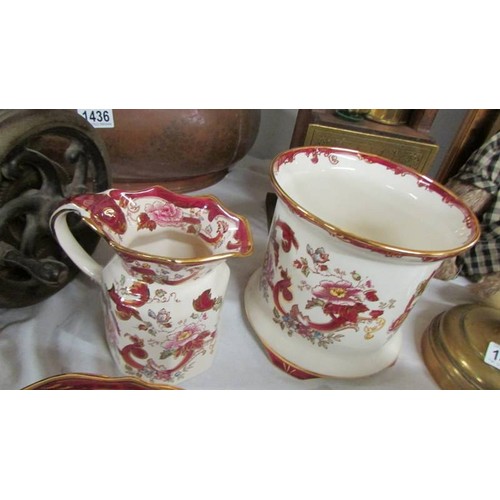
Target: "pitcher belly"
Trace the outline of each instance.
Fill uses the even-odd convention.
[[[217,340],[217,327],[220,313],[230,274],[229,268],[225,262],[221,263],[208,273],[197,279],[193,279],[178,285],[165,285],[134,280],[132,276],[125,273],[115,273],[104,276],[106,305],[106,333],[109,347],[113,357],[124,374],[137,376],[151,382],[164,383],[176,383],[184,381],[208,369],[213,362]]]

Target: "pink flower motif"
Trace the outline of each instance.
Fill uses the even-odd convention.
[[[195,340],[199,336],[204,332],[200,325],[192,324],[187,325],[182,327],[179,331],[175,332],[173,339],[164,344],[164,348],[168,350],[173,350],[178,349]]]
[[[339,281],[335,282],[322,280],[319,286],[313,287],[312,292],[316,297],[324,300],[330,303],[346,306],[352,306],[357,303],[362,302],[363,296],[362,290],[359,288],[353,287],[352,284],[346,281]]]
[[[356,324],[359,320],[359,315],[369,310],[367,306],[363,303],[363,293],[362,289],[354,287],[351,283],[341,280],[336,282],[328,281],[321,281],[319,286],[313,287],[312,292],[316,297],[325,301],[323,308],[323,312],[331,317],[332,321],[329,325],[332,329],[344,327],[347,324]]]
[[[168,202],[155,201],[151,204],[146,204],[144,209],[150,218],[160,226],[177,226],[183,223],[183,214],[181,209],[173,204]]]

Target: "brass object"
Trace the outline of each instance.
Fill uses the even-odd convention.
[[[427,172],[431,167],[439,148],[433,143],[387,136],[375,133],[355,131],[336,127],[314,124],[310,124],[303,145],[318,145],[348,148],[380,156],[409,167],[423,174]]]
[[[500,310],[481,304],[464,304],[455,307],[435,317],[424,333],[422,339],[422,352],[424,361],[429,371],[438,385],[443,389],[500,389],[500,370],[488,364],[483,360],[490,341],[500,343]]]
[[[406,109],[372,109],[367,113],[366,118],[376,122],[388,125],[399,125],[406,124],[410,115],[410,110]]]

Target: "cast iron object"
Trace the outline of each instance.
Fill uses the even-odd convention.
[[[66,256],[53,237],[49,227],[49,218],[56,207],[66,198],[80,193],[106,190],[110,184],[107,169],[107,156],[104,144],[87,121],[70,110],[0,110],[0,307],[22,307],[38,303],[63,288],[78,273],[77,269]],[[90,253],[94,250],[98,242],[98,236],[84,224],[75,219],[70,222],[73,234]]]

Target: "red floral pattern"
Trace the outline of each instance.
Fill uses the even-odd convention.
[[[348,273],[337,268],[332,268],[332,259],[329,253],[322,247],[314,249],[310,244],[306,245],[306,253],[301,256],[299,245],[292,228],[278,218],[274,224],[282,231],[278,234],[275,228],[271,234],[268,251],[264,262],[261,286],[267,301],[272,296],[274,307],[274,319],[288,335],[298,334],[314,344],[324,348],[335,342],[341,342],[345,335],[345,330],[363,331],[365,339],[370,340],[375,332],[385,324],[384,314],[386,309],[394,307],[394,301],[381,302],[377,291],[370,279],[365,279],[355,270]],[[304,281],[293,284],[294,276],[281,266],[280,252],[290,253],[293,247],[296,251],[298,257],[293,259],[293,267],[307,277],[311,275],[317,276],[311,285]],[[306,314],[295,301],[293,290],[298,288],[311,294],[306,303],[305,310],[321,310],[324,321],[313,320],[311,316]]]
[[[91,220],[98,228],[102,228],[107,232],[110,230],[116,234],[121,235],[125,233],[127,229],[127,223],[124,214],[120,207],[115,201],[105,194],[98,193],[96,194],[83,194],[72,199],[72,203],[77,205],[88,211]]]
[[[197,237],[205,243],[210,255],[210,261],[214,263],[232,256],[247,256],[253,252],[253,243],[250,228],[246,219],[225,209],[215,197],[195,197],[175,193],[158,186],[144,190],[128,192],[113,188],[103,193],[82,195],[73,199],[74,203],[81,208],[82,214],[89,218],[98,232],[113,243],[119,244],[115,248],[125,261],[138,267],[139,259],[133,248],[129,248],[122,242],[133,241],[137,232],[152,232],[170,228],[182,233]],[[179,263],[179,258],[141,253],[140,261],[156,263],[155,270],[156,277],[162,275],[161,265],[167,274],[171,270],[178,275],[175,279],[168,279],[164,275],[159,278],[159,282],[178,283],[199,273],[189,269],[203,264],[209,270],[209,266],[205,261],[206,256],[189,259],[189,262]]]
[[[123,320],[129,320],[132,316],[140,320],[140,315],[137,308],[141,307],[147,303],[149,299],[149,289],[146,283],[140,282],[134,282],[130,287],[117,291],[114,285],[108,290],[108,294],[111,300],[115,305],[118,317]]]
[[[163,227],[168,226],[175,227],[183,224],[183,211],[172,203],[157,200],[152,203],[146,203],[144,209],[145,214],[158,225]]]
[[[392,335],[396,333],[399,328],[405,320],[413,308],[419,298],[425,290],[432,276],[427,279],[421,282],[417,288],[417,289],[410,299],[404,311],[397,319],[393,321],[389,328],[389,333]]]
[[[176,358],[182,355],[186,355],[189,351],[193,351],[202,348],[206,337],[211,335],[211,333],[203,329],[202,325],[194,324],[195,323],[183,326],[180,330],[171,334],[171,340],[165,343],[164,347],[167,351],[171,351]]]
[[[137,222],[138,222],[137,226],[139,230],[143,229],[147,229],[151,231],[155,230],[157,226],[156,222],[149,217],[147,213],[142,213],[138,215]]]
[[[167,306],[155,311],[149,309],[147,320],[141,316],[139,307],[151,303],[160,301],[166,304],[179,302],[175,297],[175,292],[162,292],[161,288],[152,295],[146,283],[136,282],[128,288],[120,289],[118,294],[114,285],[107,291],[115,307],[115,315],[125,321],[132,319],[139,320],[137,330],[148,337],[148,346],[158,346],[161,350],[160,359],[166,361],[170,359],[176,360],[164,366],[153,359],[145,348],[145,338],[139,335],[125,333],[124,337],[132,341],[118,349],[131,374],[138,374],[152,380],[180,380],[189,369],[191,361],[213,349],[217,331],[208,327],[209,314],[215,314],[222,306],[222,296],[212,297],[212,289],[205,289],[192,303],[193,313],[187,318],[173,325],[171,309]],[[115,337],[122,337],[118,328]],[[114,338],[114,345],[118,345],[118,339]],[[167,340],[155,340],[163,338]]]
[[[207,289],[199,296],[193,300],[193,307],[195,311],[200,312],[205,312],[214,308],[218,304],[219,298],[215,299],[211,298],[211,290]]]
[[[93,228],[111,244],[120,258],[110,260],[109,271],[102,273],[106,291],[106,321],[109,326],[106,330],[108,344],[125,372],[152,381],[173,380],[177,382],[209,366],[215,349],[216,329],[229,272],[223,263],[229,257],[250,255],[254,249],[250,229],[246,219],[225,209],[216,198],[181,195],[157,186],[146,190],[130,192],[114,189],[98,194],[87,194],[73,199],[81,214],[91,220]],[[194,257],[188,251],[184,257],[177,250],[172,257],[163,255],[164,249],[156,247],[155,242],[172,237],[183,244],[193,242]],[[213,279],[197,280],[212,273]],[[155,233],[152,239],[147,232]]]

